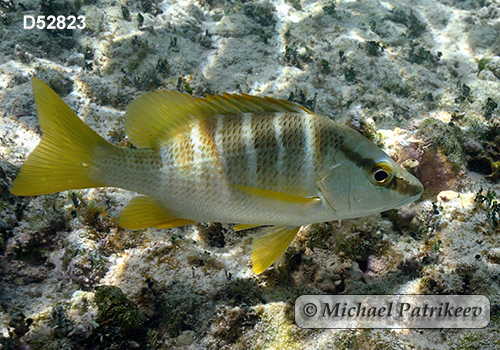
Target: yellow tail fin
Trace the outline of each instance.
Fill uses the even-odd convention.
[[[114,147],[101,137],[81,121],[78,117],[69,107],[53,90],[40,80],[35,77],[31,80],[40,123],[43,135],[40,143],[29,156],[16,178],[10,191],[15,195],[26,196],[47,194],[70,189],[77,189],[99,187],[103,186],[99,181],[91,178],[91,173],[96,166],[97,157],[94,156],[96,148],[110,148]]]

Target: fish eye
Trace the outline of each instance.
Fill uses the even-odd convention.
[[[380,186],[384,186],[389,184],[394,177],[394,173],[392,168],[388,163],[384,162],[379,162],[372,168],[370,177],[370,181],[375,185]]]

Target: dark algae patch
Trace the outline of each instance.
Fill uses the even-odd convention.
[[[477,192],[474,200],[477,206],[482,207],[482,209],[486,211],[488,220],[492,226],[492,230],[497,230],[500,224],[500,202],[498,201],[497,194],[494,190],[488,189],[485,194],[482,188]]]
[[[160,297],[160,307],[163,326],[168,334],[172,337],[179,336],[184,330],[194,330],[195,326],[197,323],[197,317],[202,301],[201,297],[189,286],[179,282],[174,282]]]
[[[144,317],[118,287],[106,285],[97,287],[94,298],[98,308],[97,321],[99,325],[93,332],[88,339],[88,347],[91,349],[120,349],[131,348],[132,345],[144,346],[147,341],[147,332],[143,330],[144,322]]]
[[[98,321],[100,325],[115,325],[125,332],[130,332],[137,331],[143,324],[143,318],[132,303],[123,293],[118,287],[112,286],[100,286],[96,288],[95,299],[99,311],[98,316]]]
[[[436,151],[442,152],[452,164],[454,169],[457,173],[463,161],[462,154],[462,146],[460,141],[461,133],[460,129],[451,124],[446,124],[437,119],[427,118],[420,124],[417,134],[429,142],[431,147]]]

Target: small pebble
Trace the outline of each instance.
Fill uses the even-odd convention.
[[[494,264],[500,264],[500,248],[492,248],[488,254],[488,261]]]
[[[438,200],[443,202],[447,202],[458,197],[460,195],[456,192],[452,191],[448,190],[449,191],[443,191],[438,194],[437,198]]]

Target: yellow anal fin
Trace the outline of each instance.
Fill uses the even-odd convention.
[[[264,230],[253,238],[252,249],[252,254],[251,254],[253,265],[253,270],[255,274],[259,274],[263,272],[282,255],[291,243],[296,235],[300,227],[288,227],[276,226]]]
[[[276,191],[256,188],[246,186],[238,185],[231,185],[231,187],[235,188],[245,193],[257,196],[278,200],[292,203],[305,204],[315,203],[321,200],[319,197],[306,197],[298,196]]]
[[[240,231],[249,229],[262,226],[263,225],[246,224],[239,224],[233,227],[234,232],[235,231]]]
[[[132,199],[125,207],[119,216],[119,222],[122,227],[126,229],[136,230],[148,227],[163,228],[169,228],[183,226],[194,222],[193,221],[175,217],[168,212],[158,200],[143,196],[139,196]]]

